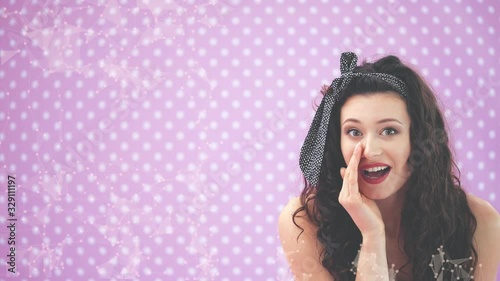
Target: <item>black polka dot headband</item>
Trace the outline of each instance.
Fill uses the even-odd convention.
[[[323,158],[325,143],[331,111],[332,108],[338,99],[339,95],[346,86],[351,82],[354,77],[365,76],[373,77],[384,81],[388,83],[405,98],[408,91],[405,83],[395,76],[383,73],[357,73],[353,71],[357,65],[358,56],[351,52],[345,52],[341,54],[340,63],[341,76],[333,80],[331,86],[334,93],[325,94],[314,116],[311,126],[301,149],[299,164],[304,176],[310,185],[317,185],[319,178],[320,171]]]

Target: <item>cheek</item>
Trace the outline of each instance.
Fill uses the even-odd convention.
[[[410,141],[408,140],[402,149],[403,152],[404,150],[404,153],[402,153],[405,163],[408,163],[408,161],[412,152]]]
[[[404,164],[408,163],[411,153],[411,144],[409,135],[409,131],[407,133],[402,135],[397,141],[391,144],[391,151],[396,151],[398,152],[397,156],[395,155],[393,156],[397,157],[398,161],[404,163]]]
[[[400,157],[399,161],[401,164],[403,168],[403,170],[407,172],[408,173],[408,177],[411,173],[411,167],[409,163],[411,154],[411,146],[409,145],[407,146],[403,147],[402,146],[400,151],[402,152],[399,157]]]

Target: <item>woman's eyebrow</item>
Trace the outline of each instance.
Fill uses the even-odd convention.
[[[348,118],[341,124],[344,124],[348,122],[361,123],[359,120],[352,118]]]
[[[393,118],[385,118],[378,121],[377,122],[378,124],[382,123],[391,122],[396,122],[401,124],[402,126],[403,124],[403,123],[397,119]],[[361,123],[362,122],[357,119],[353,118],[348,118],[341,124],[345,124],[347,122]]]
[[[403,123],[397,119],[393,118],[384,118],[386,119],[382,119],[376,122],[380,124],[381,123],[392,122],[396,122],[401,124],[402,125]]]

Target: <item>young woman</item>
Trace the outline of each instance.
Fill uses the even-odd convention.
[[[375,62],[357,66],[357,55],[344,52],[341,57],[341,77],[335,79],[329,87],[323,89],[323,100],[318,108],[301,151],[300,166],[305,178],[305,187],[299,198],[291,199],[279,217],[279,232],[283,248],[296,280],[371,280],[425,281],[434,280],[460,280],[494,281],[500,261],[500,216],[489,203],[464,192],[457,176],[458,171],[451,154],[446,126],[434,94],[419,75],[394,56],[387,56]]]

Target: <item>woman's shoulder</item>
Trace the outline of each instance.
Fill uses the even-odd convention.
[[[499,241],[496,237],[500,237],[500,215],[496,209],[487,201],[476,196],[471,194],[467,194],[467,198],[468,204],[477,221],[477,226],[475,236],[476,240],[479,238],[483,238],[483,236],[489,236],[493,235],[495,238],[495,241]],[[497,243],[500,248],[500,242],[497,242]]]
[[[500,215],[496,209],[487,201],[469,193],[467,196],[467,201],[474,215],[478,221],[478,225],[481,222],[489,222],[486,224],[490,225],[495,222],[500,224]]]
[[[284,251],[289,261],[292,258],[295,264],[301,259],[309,257],[319,257],[318,245],[316,237],[317,229],[313,223],[311,223],[304,210],[301,210],[302,204],[300,197],[295,197],[290,199],[281,211],[278,222],[279,235]],[[292,266],[294,263],[291,262]]]
[[[303,205],[299,197],[293,197],[289,201],[282,210],[279,217],[279,235],[284,253],[289,263],[296,280],[313,280],[320,281],[333,280],[328,271],[322,266],[320,257],[322,248],[316,237],[317,227],[309,219],[305,211],[301,208]],[[312,199],[305,205],[312,206]]]
[[[303,207],[300,197],[292,197],[284,207],[281,212],[279,218],[279,228],[285,230],[289,232],[297,228],[301,232],[302,232],[301,228],[306,232],[313,230],[315,230],[313,225],[306,214],[305,208],[301,208]],[[308,202],[308,208],[311,204],[311,201]]]
[[[478,255],[478,264],[480,264],[481,268],[477,274],[482,277],[474,280],[493,280],[496,275],[500,261],[500,240],[497,238],[500,237],[500,216],[498,212],[489,202],[471,194],[467,194],[467,201],[477,221],[477,227],[474,236],[474,241]]]

